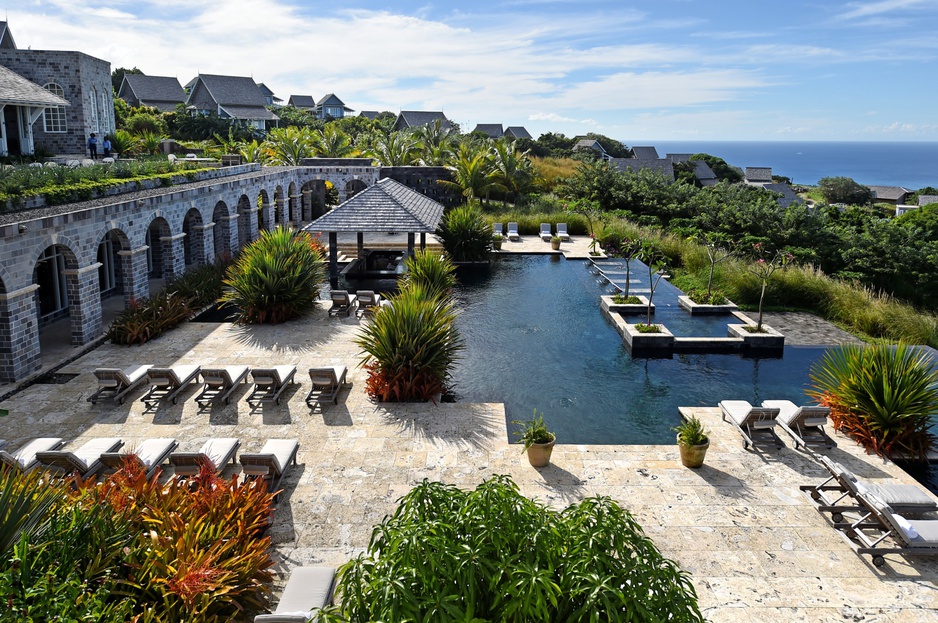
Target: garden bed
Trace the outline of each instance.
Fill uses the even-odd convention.
[[[702,304],[696,303],[688,296],[678,296],[678,305],[687,311],[692,315],[713,314],[725,314],[733,312],[738,309],[737,305],[730,301],[725,304],[718,305]]]

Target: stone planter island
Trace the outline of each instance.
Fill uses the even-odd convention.
[[[624,315],[636,315],[647,314],[648,310],[648,300],[646,296],[635,295],[641,303],[631,304],[620,304],[614,303],[614,296],[610,295],[601,295],[601,309],[608,314],[613,312]],[[656,311],[653,303],[651,309],[652,315]]]
[[[728,337],[739,338],[743,340],[745,349],[750,350],[764,350],[779,351],[783,349],[784,345],[784,335],[766,324],[762,324],[762,332],[758,333],[752,333],[745,328],[748,326],[755,326],[755,323],[747,325],[743,324],[728,324]]]
[[[713,315],[720,314],[728,314],[737,311],[737,305],[729,301],[725,304],[719,305],[699,304],[694,302],[689,296],[683,295],[678,298],[678,303],[681,308],[686,310],[692,315],[700,315],[709,314]]]
[[[617,325],[632,356],[649,354],[654,355],[669,355],[673,352],[674,344],[674,336],[664,325],[658,324],[659,331],[654,333],[642,333],[632,324],[623,322],[622,325]]]

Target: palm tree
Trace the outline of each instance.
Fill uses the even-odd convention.
[[[337,127],[333,123],[329,123],[319,135],[319,141],[316,149],[317,155],[332,158],[342,158],[353,157],[358,154],[358,150],[353,145],[350,136]]]
[[[504,203],[506,206],[509,193],[517,204],[519,197],[527,193],[531,188],[536,177],[533,166],[526,152],[520,153],[513,147],[512,143],[504,139],[493,141],[492,150],[494,170],[493,175],[494,179],[506,189],[506,193],[504,197]]]
[[[387,134],[380,134],[374,138],[374,142],[369,154],[383,166],[410,166],[418,164],[420,155],[419,145],[415,142],[410,134],[401,132],[391,132]]]
[[[479,198],[487,197],[492,190],[505,190],[504,186],[494,178],[494,164],[486,151],[479,149],[475,149],[469,144],[461,144],[452,164],[447,167],[454,177],[454,181],[444,180],[439,180],[439,183],[451,189],[457,190],[470,203]]]
[[[307,128],[291,127],[271,129],[265,144],[270,156],[270,162],[277,165],[298,166],[304,158],[310,158],[316,155],[317,141],[313,133]]]
[[[420,127],[414,130],[413,135],[423,152],[422,159],[427,166],[444,166],[449,163],[454,153],[454,136],[451,128],[443,126],[442,121],[438,119],[431,123]]]

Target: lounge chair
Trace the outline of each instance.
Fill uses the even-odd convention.
[[[278,604],[273,614],[264,614],[255,616],[254,623],[305,623],[316,620],[314,610],[323,608],[332,602],[335,580],[335,569],[326,567],[299,567],[292,570],[290,577]]]
[[[251,401],[280,403],[280,396],[288,384],[292,383],[297,369],[295,365],[282,365],[269,368],[256,368],[251,371],[254,383],[254,388],[246,400],[250,405]]]
[[[124,444],[120,438],[96,438],[88,441],[74,451],[62,450],[38,451],[36,456],[40,465],[53,471],[61,472],[70,475],[76,473],[83,478],[96,474],[98,470],[102,468],[101,455],[108,452],[114,452]]]
[[[570,237],[567,230],[567,223],[556,223],[556,235],[561,238],[561,240],[565,241],[569,241]]]
[[[360,319],[365,313],[372,313],[380,307],[381,295],[373,291],[367,290],[359,290],[356,294],[358,301],[358,307],[356,313]]]
[[[207,464],[214,469],[217,474],[221,474],[229,462],[234,463],[236,452],[240,445],[240,440],[235,438],[217,438],[206,441],[198,452],[173,452],[169,458],[177,476],[193,476],[199,474],[202,464]]]
[[[329,316],[338,316],[341,312],[348,316],[357,302],[357,296],[349,293],[345,290],[332,290],[331,295],[332,305],[328,312]]]
[[[320,405],[330,401],[336,404],[339,391],[346,384],[347,366],[332,366],[331,367],[309,368],[309,374],[312,386],[306,398],[307,405],[314,409],[316,404]]]
[[[518,230],[518,223],[514,222],[509,222],[508,225],[507,237],[509,241],[520,241],[520,236]]]
[[[540,223],[540,238],[546,242],[550,242],[552,237],[551,228],[550,223]]]
[[[503,227],[502,223],[493,223],[493,236],[496,235],[504,235]]]
[[[152,365],[139,365],[122,370],[118,368],[98,368],[93,372],[98,380],[98,390],[86,399],[94,405],[102,397],[112,398],[119,404],[123,404],[125,395],[147,380],[147,373]]]
[[[821,446],[827,449],[831,449],[836,445],[832,438],[824,431],[824,427],[828,422],[829,408],[821,406],[806,406],[798,407],[793,402],[785,400],[768,400],[761,403],[762,408],[779,408],[779,414],[776,419],[780,427],[786,431],[795,442],[795,447]]]
[[[772,409],[752,406],[748,401],[740,400],[728,400],[719,402],[723,421],[727,421],[728,416],[743,437],[744,441],[744,448],[755,445],[755,439],[772,441],[777,448],[781,448],[783,443],[774,430],[779,412],[777,408]]]
[[[225,404],[229,404],[231,394],[239,383],[246,383],[250,369],[246,366],[239,365],[216,368],[201,368],[200,373],[205,386],[201,393],[195,399],[201,408],[207,408],[214,401],[219,399],[223,400]]]
[[[112,473],[122,468],[127,460],[134,460],[146,473],[147,479],[151,478],[158,468],[168,459],[170,454],[178,445],[177,440],[172,438],[154,438],[145,440],[137,446],[117,452],[107,452],[100,454],[105,473]]]
[[[4,450],[0,452],[0,461],[5,465],[23,472],[28,471],[38,465],[37,453],[59,449],[65,442],[60,438],[38,438],[29,442],[12,454]]]
[[[859,519],[846,527],[842,533],[858,554],[871,554],[874,566],[880,567],[885,564],[884,554],[894,553],[906,556],[931,556],[938,555],[938,520],[911,520],[898,513],[889,505],[871,493],[859,497],[867,510]]]
[[[290,465],[296,465],[299,441],[295,439],[271,439],[266,442],[259,453],[242,453],[239,458],[245,480],[262,478],[267,482],[268,491],[278,490],[280,481]]]
[[[838,523],[842,521],[844,512],[863,510],[864,506],[859,500],[861,496],[871,494],[888,504],[895,512],[907,514],[918,514],[938,510],[938,504],[920,488],[914,485],[898,484],[877,484],[860,480],[844,466],[824,456],[818,456],[821,462],[830,474],[829,478],[817,485],[802,485],[800,489],[808,493],[812,501],[820,512],[832,512],[832,521]]]
[[[171,400],[172,404],[177,404],[178,394],[199,377],[200,365],[183,365],[170,368],[151,367],[147,372],[147,380],[151,387],[149,391],[141,399],[149,409],[163,400]]]

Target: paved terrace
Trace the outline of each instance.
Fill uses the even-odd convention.
[[[854,553],[799,492],[798,485],[822,480],[825,472],[809,455],[791,449],[744,452],[739,435],[713,408],[693,408],[711,430],[711,446],[704,469],[692,470],[681,467],[676,446],[573,446],[557,445],[551,466],[539,471],[529,466],[518,445],[507,444],[502,404],[419,404],[374,406],[363,394],[364,378],[353,341],[360,324],[355,318],[328,319],[324,307],[308,319],[283,325],[244,328],[228,324],[190,323],[143,347],[100,346],[60,370],[79,374],[64,385],[33,385],[0,404],[11,412],[3,421],[2,434],[13,448],[36,436],[62,436],[77,445],[94,436],[121,436],[130,447],[149,437],[176,436],[183,450],[194,450],[212,436],[236,436],[242,440],[242,451],[257,451],[267,438],[300,438],[299,464],[285,479],[272,533],[281,581],[294,566],[341,563],[366,548],[373,525],[394,509],[396,500],[425,477],[470,488],[491,474],[508,473],[527,494],[557,508],[591,495],[609,495],[631,510],[658,546],[692,575],[705,614],[713,622],[798,621],[935,622],[938,608],[938,560],[889,557],[881,570]],[[200,413],[193,399],[197,387],[184,391],[179,402],[146,414],[139,400],[119,406],[104,402],[92,407],[85,399],[96,387],[92,371],[97,367],[139,364],[297,364],[300,385],[287,391],[282,405],[267,405],[253,412],[243,400],[250,387],[236,390],[234,403]],[[309,383],[304,369],[321,364],[346,364],[353,387],[341,391],[339,404],[312,414],[303,402]],[[829,455],[867,479],[914,481],[895,466],[870,457],[841,437]]]

